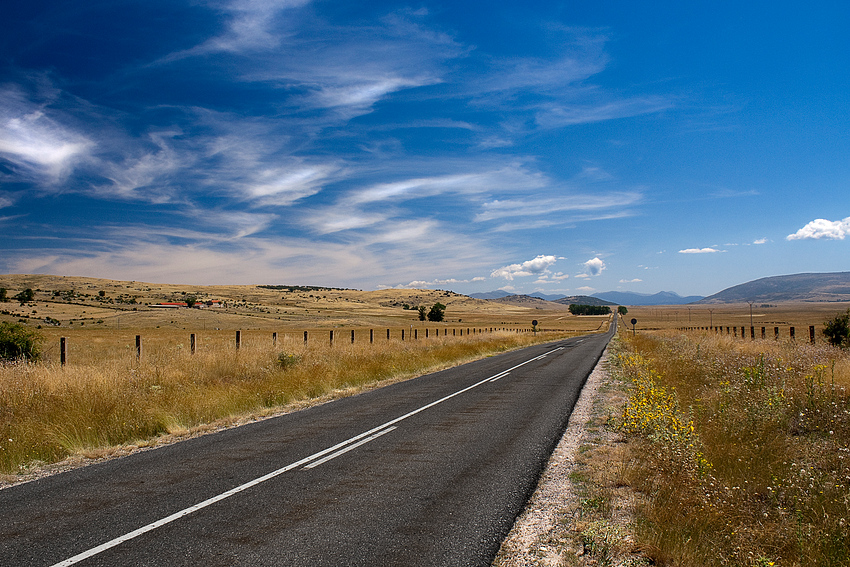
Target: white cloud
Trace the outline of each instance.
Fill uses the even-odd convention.
[[[0,155],[8,160],[21,171],[41,182],[49,182],[56,181],[69,173],[78,163],[87,158],[95,144],[83,135],[65,126],[49,114],[46,106],[34,104],[26,99],[22,93],[15,89],[6,88],[0,92]]]
[[[643,280],[639,278],[629,279],[631,280],[622,279],[618,282],[620,283],[638,283],[643,281]]]
[[[597,276],[601,274],[606,268],[604,261],[597,257],[589,260],[583,264],[586,270],[586,274],[593,276]]]
[[[850,216],[844,219],[837,221],[831,221],[823,219],[817,219],[809,223],[795,233],[787,236],[785,240],[823,239],[843,240],[850,232]]]
[[[691,248],[689,249],[678,250],[680,251],[677,253],[684,254],[703,254],[716,253],[721,251],[715,248]]]
[[[320,191],[323,183],[327,182],[336,171],[334,167],[327,165],[294,164],[286,167],[270,167],[254,173],[247,172],[248,176],[242,184],[245,192],[249,198],[256,199],[260,204],[269,205],[287,205],[299,199],[316,194]]]
[[[556,257],[552,255],[538,255],[536,258],[519,264],[508,265],[493,271],[490,277],[502,277],[508,280],[512,280],[516,277],[522,277],[541,274],[547,272],[549,267],[557,261]]]
[[[753,242],[754,245],[759,245],[767,243],[769,240],[766,238],[760,238],[762,239],[758,239]]]
[[[563,274],[561,271],[556,273],[552,274],[545,273],[539,276],[539,278],[533,283],[538,284],[550,284],[559,282],[569,278],[569,275]]]

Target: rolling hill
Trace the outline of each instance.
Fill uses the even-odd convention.
[[[751,301],[758,303],[804,302],[835,302],[850,301],[850,272],[835,272],[833,273],[806,273],[767,277],[734,286],[698,301],[701,304],[741,303]]]

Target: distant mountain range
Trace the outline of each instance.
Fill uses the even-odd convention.
[[[850,302],[850,272],[835,272],[831,273],[807,273],[767,277],[731,287],[708,297],[698,296],[689,296],[683,297],[673,292],[661,292],[654,294],[612,291],[596,293],[591,296],[575,296],[549,295],[538,293],[527,296],[518,296],[502,291],[471,294],[471,297],[482,299],[494,299],[512,303],[526,303],[538,299],[563,304],[646,306],[661,305],[740,303],[751,301],[759,303],[806,302]]]
[[[670,305],[681,305],[695,302],[703,299],[703,296],[689,296],[683,297],[674,292],[664,291],[653,294],[647,294],[632,292],[623,292],[612,291],[593,294],[594,296],[611,302],[618,305],[635,306]]]
[[[599,306],[613,306],[618,304],[598,297],[592,296],[579,295],[577,296],[571,296],[563,297],[554,301],[556,303],[563,304],[569,306],[569,304]]]

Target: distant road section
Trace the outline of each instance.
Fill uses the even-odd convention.
[[[584,382],[614,332],[569,339],[496,356],[294,413],[99,464],[0,491],[0,565],[19,566],[182,566],[334,566],[489,565],[533,489],[549,455],[562,434]]]

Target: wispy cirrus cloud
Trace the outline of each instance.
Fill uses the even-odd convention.
[[[609,209],[621,209],[639,203],[642,199],[642,194],[635,192],[622,192],[598,195],[590,193],[582,194],[574,191],[573,194],[568,194],[557,196],[549,196],[543,199],[513,198],[491,201],[482,205],[482,211],[475,216],[475,222],[483,222],[510,217],[540,217],[560,214],[566,212],[599,212]],[[607,217],[608,213],[602,213]]]
[[[0,156],[12,163],[19,174],[40,183],[55,183],[68,176],[77,165],[89,158],[96,144],[82,133],[62,123],[47,103],[37,103],[30,100],[20,89],[13,86],[0,87]]]

